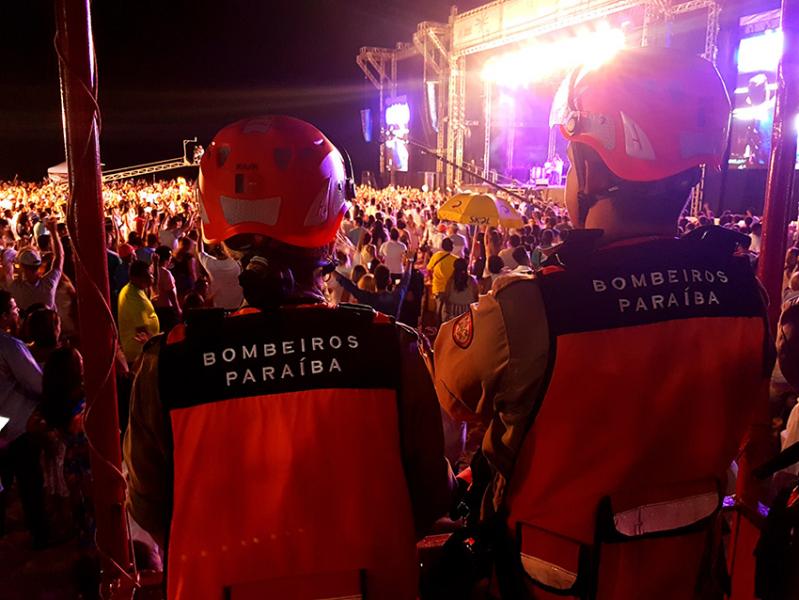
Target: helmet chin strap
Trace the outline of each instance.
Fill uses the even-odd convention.
[[[577,223],[580,227],[585,227],[587,216],[590,209],[595,205],[598,200],[596,195],[585,193],[581,188],[577,195],[578,208]]]
[[[574,168],[578,183],[578,190],[577,197],[578,207],[577,224],[581,227],[585,227],[587,216],[590,209],[596,204],[599,199],[599,194],[588,192],[587,172],[586,167],[586,156],[585,147],[580,143],[574,143],[571,148]]]
[[[585,227],[586,219],[591,208],[602,198],[611,198],[624,189],[625,194],[637,197],[641,202],[654,201],[666,195],[673,194],[680,189],[685,189],[686,193],[701,180],[701,167],[694,167],[662,180],[650,182],[635,182],[618,179],[615,175],[611,175],[611,184],[603,188],[589,192],[586,165],[587,154],[582,144],[576,143],[572,145],[573,167],[577,176],[578,186],[577,200],[578,204],[577,222],[581,227]]]

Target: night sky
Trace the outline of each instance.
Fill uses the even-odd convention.
[[[425,20],[446,21],[451,0],[215,0],[93,1],[94,34],[97,48],[100,96],[102,115],[101,156],[108,169],[180,156],[182,139],[196,136],[206,144],[223,125],[242,117],[271,112],[289,114],[311,121],[352,154],[356,171],[376,168],[377,148],[362,141],[359,112],[374,91],[354,62],[360,46],[392,46],[399,41],[409,41],[419,22]],[[47,167],[64,160],[58,69],[53,44],[55,28],[53,3],[47,0],[31,0],[24,2],[0,1],[0,21],[4,24],[0,50],[0,178],[43,179]],[[484,3],[478,0],[458,3],[461,11]]]

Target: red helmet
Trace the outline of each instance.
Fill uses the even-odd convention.
[[[730,119],[730,102],[723,81],[713,65],[705,59],[663,48],[635,48],[621,51],[607,63],[595,68],[582,67],[574,72],[562,85],[555,98],[550,123],[559,126],[564,136],[570,141],[583,143],[595,150],[610,170],[621,179],[632,181],[653,181],[663,179],[702,164],[719,169],[726,145]]]
[[[342,156],[329,140],[315,127],[301,120],[285,116],[265,116],[237,121],[219,131],[203,156],[200,164],[199,189],[204,238],[210,243],[216,243],[239,234],[260,234],[291,245],[310,248],[323,246],[334,240],[354,188]]]

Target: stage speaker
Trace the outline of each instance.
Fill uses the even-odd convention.
[[[425,97],[426,111],[429,125],[436,134],[438,131],[438,116],[437,112],[438,90],[439,83],[435,81],[426,81]]]
[[[365,142],[370,143],[372,140],[372,129],[373,131],[371,109],[367,108],[360,111],[361,119],[362,131],[363,137]]]

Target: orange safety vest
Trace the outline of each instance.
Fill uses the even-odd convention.
[[[579,597],[600,600],[661,600],[708,598],[721,589],[711,574],[723,564],[717,525],[724,476],[743,439],[756,403],[765,396],[770,363],[764,305],[759,287],[746,258],[734,256],[734,234],[714,228],[683,239],[652,239],[559,257],[565,267],[549,268],[539,280],[552,341],[547,387],[536,407],[534,422],[527,433],[511,476],[506,498],[508,541],[499,573],[505,598]]]
[[[213,312],[181,329],[173,330],[161,351],[159,362],[160,391],[171,436],[173,507],[168,535],[167,594],[170,600],[362,598],[368,590],[370,598],[415,599],[417,590],[414,526],[401,455],[396,392],[400,384],[398,331],[393,323],[370,309],[315,307],[282,308],[268,313],[251,310],[228,318]]]

